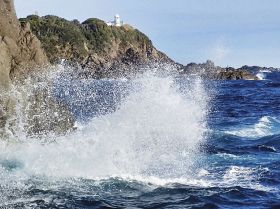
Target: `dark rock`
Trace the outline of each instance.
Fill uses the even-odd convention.
[[[208,60],[206,63],[199,64],[193,63],[191,63],[187,65],[182,67],[181,73],[184,74],[195,74],[200,76],[203,78],[207,79],[224,80],[258,80],[258,78],[251,72],[246,69],[237,69],[230,67],[224,68],[217,66],[211,61]]]
[[[233,69],[229,70],[223,71],[217,74],[217,79],[224,80],[258,80],[258,78],[250,73],[251,72],[240,70],[231,70]]]

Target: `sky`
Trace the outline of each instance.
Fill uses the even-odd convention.
[[[69,20],[77,19],[83,21],[91,17],[96,17],[106,21],[112,20],[115,14],[119,14],[124,22],[129,24],[137,28],[146,34],[153,42],[157,49],[161,50],[177,62],[184,64],[195,62],[199,63],[204,62],[208,59],[213,60],[216,65],[239,67],[243,65],[252,65],[280,67],[280,0],[15,0],[15,4],[18,17],[25,17],[36,12],[41,16],[50,14],[63,17]]]

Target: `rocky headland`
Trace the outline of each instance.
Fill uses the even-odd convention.
[[[206,79],[231,80],[237,80],[241,79],[248,80],[257,80],[258,78],[250,71],[246,69],[235,69],[230,67],[224,68],[215,65],[210,61],[201,64],[191,63],[185,66],[175,62],[165,54],[157,50],[153,45],[151,40],[143,33],[129,25],[124,25],[120,27],[109,26],[103,21],[95,18],[91,18],[81,23],[77,20],[70,21],[56,16],[47,16],[41,17],[32,15],[25,18],[20,19],[22,24],[30,23],[32,32],[39,38],[50,62],[54,64],[61,62],[61,60],[65,60],[71,65],[75,64],[79,66],[84,70],[80,72],[80,77],[103,78],[130,77],[140,73],[145,67],[155,63],[160,64],[166,64],[170,65],[172,69],[183,74],[196,74]]]
[[[91,18],[81,23],[77,20],[70,21],[56,16],[47,16],[41,17],[33,15],[19,20],[24,24],[30,23],[32,32],[39,38],[50,62],[56,64],[64,60],[71,65],[77,65],[83,69],[80,76],[85,77],[101,78],[130,77],[140,72],[138,67],[152,63],[163,63],[176,64],[168,56],[156,49],[153,45],[151,40],[143,33],[129,25],[124,25],[121,27],[109,26],[103,21],[95,18]]]

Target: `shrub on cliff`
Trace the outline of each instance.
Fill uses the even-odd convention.
[[[51,62],[54,62],[61,58],[78,61],[84,60],[92,54],[97,54],[100,56],[110,56],[110,54],[117,54],[117,56],[125,53],[130,48],[134,49],[141,52],[146,56],[150,56],[152,53],[153,47],[152,43],[148,37],[139,31],[127,25],[120,27],[109,26],[103,21],[96,18],[92,18],[88,19],[81,24],[77,20],[71,21],[55,16],[47,16],[41,17],[33,15],[19,20],[22,22],[30,22],[31,29],[41,41],[44,48]]]
[[[36,15],[32,15],[20,20],[22,22],[29,22],[31,26],[31,29],[41,41],[42,45],[45,50],[48,57],[51,62],[55,62],[59,58],[64,55],[71,59],[75,57],[74,55],[70,54],[67,55],[67,50],[70,50],[76,52],[76,58],[82,57],[87,53],[84,47],[85,38],[80,29],[79,25],[75,24],[75,22],[71,22],[59,17],[53,16],[46,16],[42,18]]]

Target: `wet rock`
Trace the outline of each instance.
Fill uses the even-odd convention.
[[[36,89],[29,98],[28,105],[26,109],[27,121],[27,129],[29,135],[44,135],[49,133],[60,134],[58,135],[64,134],[72,130],[74,126],[75,122],[74,117],[67,107],[67,106],[60,102],[54,99],[54,97],[50,96],[51,94],[48,89]]]
[[[212,61],[209,60],[205,63],[200,64],[192,63],[182,67],[181,73],[184,74],[195,74],[201,76],[201,77],[206,79],[223,80],[258,80],[258,78],[252,73],[246,70],[242,69],[236,69],[231,67],[223,68],[215,65]]]
[[[37,38],[31,31],[29,23],[22,23],[21,25],[16,16],[13,0],[0,0],[0,135],[7,135],[7,131],[13,133],[17,131],[18,125],[16,108],[18,98],[12,95],[13,90],[12,87],[16,85],[23,96],[25,94],[24,90],[20,89],[22,84],[26,78],[30,77],[33,72],[40,71],[44,66],[49,64],[48,59],[43,50],[40,42]],[[73,117],[64,105],[54,100],[51,96],[44,91],[42,92],[36,92],[33,96],[32,111],[30,112],[24,112],[31,116],[40,115],[40,118],[28,120],[28,126],[33,127],[30,133],[36,133],[40,132],[44,129],[47,131],[52,131],[60,133],[67,131],[73,127]],[[57,113],[58,117],[54,117],[50,112]],[[22,105],[26,107],[29,105],[27,101]],[[27,100],[32,97],[32,96],[24,98]]]
[[[217,79],[224,80],[258,80],[258,78],[256,76],[249,72],[244,70],[228,70],[220,72],[219,72],[216,77]]]

